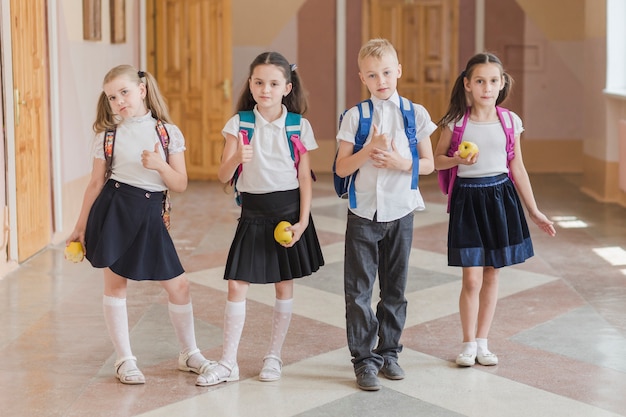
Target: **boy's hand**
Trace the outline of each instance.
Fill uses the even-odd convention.
[[[412,166],[412,160],[404,158],[398,153],[394,142],[391,140],[391,151],[383,150],[376,148],[369,154],[374,167],[379,168],[395,169],[404,171],[408,171]]]
[[[373,132],[372,139],[370,143],[374,148],[380,149],[385,151],[390,149],[391,141],[386,134],[379,134],[377,126],[373,124]]]

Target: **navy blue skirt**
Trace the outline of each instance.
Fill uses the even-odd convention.
[[[324,260],[312,217],[309,217],[309,225],[297,243],[293,247],[285,248],[274,240],[274,228],[281,221],[285,220],[293,224],[299,222],[300,196],[299,189],[261,194],[242,193],[242,211],[233,241],[229,252],[223,279],[232,279],[261,284],[278,282],[310,275],[324,265]]]
[[[448,236],[448,265],[465,267],[482,266],[491,266],[495,268],[521,263],[534,255],[531,238],[521,202],[514,185],[505,173],[494,177],[474,178],[457,178],[452,192]]]
[[[151,192],[109,179],[105,184],[100,194],[92,205],[88,219],[85,236],[86,246],[86,257],[95,268],[107,267],[120,276],[134,280],[168,280],[181,275],[184,271],[171,238],[162,220],[161,213],[163,192]]]

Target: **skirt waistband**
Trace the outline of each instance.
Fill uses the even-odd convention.
[[[149,191],[114,180],[108,180],[103,187],[120,192],[133,197],[142,197],[146,199],[153,200],[157,202],[162,202],[164,195],[164,191]]]
[[[471,178],[457,177],[457,182],[459,186],[464,187],[476,187],[489,186],[500,185],[508,180],[508,174],[505,173],[494,176],[487,177]]]

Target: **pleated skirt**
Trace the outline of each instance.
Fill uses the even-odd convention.
[[[448,265],[464,267],[481,266],[491,266],[495,268],[521,263],[534,255],[532,242],[522,205],[514,185],[506,173],[497,176],[480,178],[457,178],[452,192],[448,236]]]
[[[293,224],[299,221],[300,199],[299,189],[261,194],[242,193],[241,216],[229,251],[223,279],[232,279],[261,284],[274,283],[310,275],[324,265],[324,260],[312,217],[309,217],[309,225],[297,243],[293,247],[285,248],[274,240],[274,229],[279,222],[284,220]]]
[[[163,192],[151,192],[113,180],[108,180],[92,206],[88,219],[85,236],[86,244],[86,257],[95,268],[109,268],[118,275],[134,280],[168,280],[181,275],[184,271],[169,233],[164,224],[161,215]]]

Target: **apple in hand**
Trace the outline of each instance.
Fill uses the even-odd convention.
[[[462,141],[459,146],[459,156],[464,159],[466,159],[471,153],[471,155],[475,155],[479,151],[478,147],[475,143],[468,141]]]
[[[79,242],[70,242],[66,247],[64,251],[65,260],[66,259],[75,263],[81,262],[84,258],[83,245]]]
[[[281,244],[286,244],[290,243],[293,237],[293,232],[284,229],[293,225],[286,221],[282,221],[277,224],[274,230],[274,237],[277,242]]]

